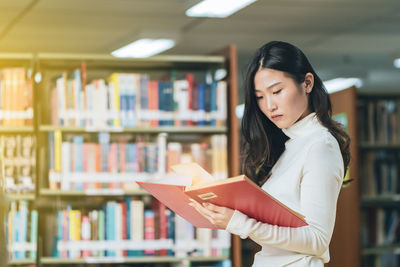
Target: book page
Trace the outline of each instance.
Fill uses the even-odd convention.
[[[149,182],[156,183],[160,184],[164,184],[177,185],[188,187],[192,184],[192,179],[189,175],[174,173],[166,173],[168,174],[162,176],[161,178],[157,178],[149,180],[146,181]]]
[[[179,164],[171,166],[171,168],[175,173],[189,176],[192,178],[191,187],[209,183],[214,181],[214,177],[201,167],[198,163],[189,163]]]

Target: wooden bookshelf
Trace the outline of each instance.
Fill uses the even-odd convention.
[[[400,244],[393,244],[395,245],[383,246],[367,247],[362,249],[362,255],[374,255],[389,254],[393,254],[400,255]]]
[[[147,191],[139,189],[140,190],[132,190],[114,189],[110,190],[106,189],[104,190],[100,189],[94,190],[79,191],[75,190],[53,190],[45,188],[41,188],[43,189],[40,189],[40,195],[43,196],[57,197],[64,196],[70,196],[68,197],[75,196],[139,196],[150,195]]]
[[[381,149],[388,150],[399,150],[400,148],[400,144],[392,144],[374,143],[362,143],[359,145],[359,149],[362,150],[383,150]]]
[[[29,126],[11,127],[3,126],[1,127],[0,128],[0,134],[15,133],[34,133],[34,128],[33,126]]]
[[[221,261],[229,259],[229,257],[182,257],[184,258],[175,257],[149,256],[145,257],[114,257],[92,258],[66,259],[62,259],[49,257],[41,257],[40,263],[44,265],[55,264],[65,265],[74,264],[98,264],[121,263],[168,263],[191,262],[214,262]]]
[[[20,200],[34,200],[35,198],[35,194],[33,193],[7,193],[6,196],[7,199],[11,201]]]
[[[197,136],[201,135],[226,134],[228,138],[228,176],[239,175],[239,137],[237,121],[235,110],[237,103],[237,55],[236,47],[232,45],[216,54],[208,56],[159,56],[143,59],[131,59],[116,58],[110,55],[88,54],[67,54],[39,53],[35,58],[44,77],[42,83],[35,85],[36,99],[40,98],[41,103],[35,101],[35,133],[38,137],[41,147],[38,151],[37,162],[46,165],[47,158],[44,151],[47,146],[47,135],[51,132],[60,131],[64,134],[87,134],[105,132],[112,134],[121,133],[134,136],[136,134],[153,135],[162,133]],[[213,69],[224,68],[228,70],[227,120],[226,126],[218,127],[207,126],[163,127],[137,127],[133,128],[115,127],[98,128],[82,127],[69,127],[49,125],[46,117],[50,111],[47,105],[49,98],[44,92],[49,89],[45,86],[44,81],[56,73],[79,66],[84,61],[88,70],[88,81],[91,73],[132,72],[163,71],[173,69],[177,71],[202,71]],[[134,190],[130,191],[118,190],[111,192],[89,192],[72,190],[68,191],[56,190],[50,190],[44,181],[47,177],[46,166],[37,167],[38,200],[35,200],[39,208],[39,214],[46,212],[50,209],[59,208],[68,203],[78,203],[78,200],[90,199],[89,202],[101,201],[101,199],[124,196],[149,196],[147,192],[140,190]],[[191,262],[216,262],[231,259],[234,267],[241,267],[241,254],[240,241],[239,237],[234,237],[231,245],[232,249],[229,257],[188,257],[182,258],[166,257],[102,258],[63,259],[48,257],[43,253],[44,249],[39,249],[38,262],[42,265],[51,265],[58,264],[62,265],[85,264],[130,263],[158,263]],[[46,237],[46,231],[45,226],[39,229],[38,248],[43,248]],[[86,208],[94,203],[87,203]],[[40,221],[39,226],[45,221]]]
[[[39,125],[39,131],[44,132],[59,131],[67,133],[80,133],[101,132],[105,132],[116,133],[121,132],[121,133],[144,134],[172,133],[187,134],[223,134],[227,133],[227,127],[196,126],[179,126],[167,127],[169,126],[161,127],[137,127],[133,128],[117,127],[98,128],[82,127],[52,126],[54,125]]]
[[[2,96],[11,106],[5,110],[1,110],[3,116],[0,128],[0,134],[2,138],[9,137],[20,136],[36,136],[35,129],[35,119],[34,104],[26,101],[32,96],[33,98],[34,91],[30,91],[30,87],[20,87],[24,83],[20,83],[15,87],[7,87],[7,82],[2,85]],[[2,170],[0,180],[2,180],[0,184],[0,198],[2,202],[0,205],[0,222],[4,224],[6,212],[9,212],[11,202],[18,203],[17,206],[21,207],[20,203],[28,201],[29,205],[28,212],[28,218],[24,223],[30,226],[32,205],[35,200],[35,191],[24,192],[31,189],[19,187],[22,184],[18,180],[23,176],[15,172],[16,164],[24,168],[31,163],[31,156],[37,155],[30,152],[28,156],[23,155],[21,149],[18,153],[16,148],[12,153],[13,162],[8,161],[8,164],[4,159],[7,153],[5,152],[7,148],[6,141],[4,141],[0,158],[0,167]],[[29,74],[33,74],[34,59],[34,55],[29,53],[0,53],[0,70],[2,74],[10,71],[13,72],[11,80],[13,85],[17,75],[23,77],[26,83],[30,79]],[[28,252],[25,259],[9,259],[6,266],[32,266],[36,264],[36,259],[31,259]],[[14,177],[16,188],[11,189],[6,187],[4,181],[4,169],[9,166],[15,168],[13,172],[10,176]],[[4,231],[0,232],[0,266],[6,259],[7,255],[5,251],[7,245],[5,240]],[[23,103],[34,106],[26,106],[22,107],[14,106],[15,103]],[[6,74],[0,78],[3,82],[10,78]],[[24,144],[18,142],[16,146],[22,148]],[[25,68],[24,77],[22,74],[21,68]],[[16,93],[11,95],[9,90],[12,90]],[[24,175],[29,176],[33,174],[32,173]],[[18,192],[6,192],[10,190]],[[29,226],[29,231],[33,230]],[[33,180],[34,184],[38,181]],[[30,120],[24,122],[21,120]],[[22,222],[21,218],[18,222]]]
[[[393,127],[399,127],[399,111],[395,115],[397,125],[388,127],[393,121],[384,116],[389,116],[389,108],[382,103],[379,104],[382,109],[378,111],[378,102],[383,101],[398,101],[391,103],[391,112],[396,112],[393,108],[400,99],[400,95],[392,94],[358,94],[355,88],[350,88],[332,95],[333,113],[346,112],[350,123],[349,132],[352,139],[350,177],[354,179],[352,185],[348,188],[343,189],[339,200],[336,227],[332,241],[331,262],[328,266],[359,266],[366,264],[370,266],[379,266],[380,262],[378,257],[383,255],[400,254],[399,244],[381,245],[361,247],[361,242],[376,242],[377,226],[384,227],[382,223],[376,221],[383,217],[376,216],[377,210],[382,209],[394,210],[400,208],[400,192],[389,193],[385,191],[371,193],[367,190],[378,190],[378,188],[364,188],[371,186],[371,182],[376,183],[378,179],[387,179],[387,177],[382,178],[369,168],[373,162],[367,162],[369,155],[373,155],[372,160],[377,160],[377,153],[395,153],[400,150],[400,145],[393,133]],[[386,240],[387,230],[380,230]],[[365,213],[366,217],[361,217],[361,213]]]
[[[147,58],[118,58],[108,54],[75,54],[53,53],[38,53],[37,58],[40,62],[41,68],[56,70],[63,70],[76,67],[82,62],[86,62],[87,66],[92,69],[101,70],[125,71],[128,70],[133,71],[138,70],[142,71],[163,70],[175,69],[176,70],[205,70],[211,67],[219,66],[223,67],[226,62],[226,57],[219,55],[202,56],[200,55],[160,55]]]
[[[330,95],[332,106],[333,115],[346,113],[348,133],[351,139],[350,150],[351,156],[351,160],[349,168],[349,174],[350,178],[355,180],[346,188],[342,188],[339,197],[337,207],[337,212],[335,226],[330,246],[330,261],[327,265],[330,267],[353,266],[361,266],[361,262],[360,253],[361,249],[360,244],[360,208],[359,210],[360,200],[359,185],[362,180],[360,180],[359,171],[358,141],[357,126],[357,113],[356,108],[357,96],[355,86],[345,90],[334,93]]]
[[[381,206],[389,206],[400,207],[400,197],[399,193],[394,195],[372,196],[362,196],[361,199],[361,205],[362,207]]]
[[[11,260],[7,262],[7,266],[21,266],[30,265],[34,265],[36,264],[36,260],[34,259],[22,259],[18,260]]]

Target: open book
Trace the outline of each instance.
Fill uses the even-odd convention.
[[[204,228],[217,228],[188,204],[191,198],[200,203],[207,202],[220,206],[226,207],[237,210],[258,221],[275,225],[291,227],[299,227],[307,225],[302,215],[292,210],[274,198],[263,190],[251,180],[244,175],[215,181],[211,175],[196,163],[188,163],[171,166],[171,169],[178,174],[175,179],[166,179],[155,182],[136,182],[143,188],[177,214],[185,219],[197,227]]]

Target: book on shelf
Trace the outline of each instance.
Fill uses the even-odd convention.
[[[33,126],[33,82],[31,78],[27,78],[27,71],[23,68],[6,68],[1,70],[0,71],[0,125],[5,126],[17,127],[22,126]]]
[[[4,188],[7,193],[21,193],[34,192],[35,188],[36,145],[36,140],[35,136],[28,134],[19,134],[15,135],[11,134],[8,134],[0,136],[0,151],[4,169]]]
[[[373,144],[377,143],[380,144],[396,144],[400,143],[400,99],[378,99],[360,98],[358,105],[358,127],[359,129],[361,142]]]
[[[399,211],[395,208],[385,207],[380,207],[376,209],[363,210],[362,215],[362,222],[361,226],[362,240],[362,246],[367,248],[368,247],[388,247],[392,245],[400,243],[400,216]]]
[[[186,163],[182,164],[171,166],[171,167],[177,175],[168,179],[161,179],[150,182],[138,181],[137,183],[173,211],[187,220],[197,227],[204,228],[216,228],[215,226],[189,205],[190,199],[194,199],[200,203],[209,202],[216,205],[238,210],[252,218],[265,223],[288,227],[299,227],[307,225],[304,216],[292,210],[264,191],[251,180],[244,175],[230,178],[217,180],[200,166],[196,163]],[[260,202],[264,208],[260,209]]]
[[[227,170],[227,160],[226,151],[227,143],[225,135],[210,135],[204,141],[196,142],[179,143],[174,141],[168,142],[166,134],[159,134],[151,139],[138,136],[134,139],[128,134],[119,134],[111,135],[107,133],[93,134],[84,136],[77,134],[69,135],[57,131],[49,133],[49,182],[49,189],[56,190],[99,191],[103,189],[128,190],[135,190],[140,189],[134,180],[145,180],[155,176],[169,176],[170,166],[179,163],[192,161],[197,162],[212,173],[215,177],[226,178]]]
[[[361,157],[364,167],[360,169],[364,179],[361,185],[361,193],[365,196],[371,197],[384,196],[388,197],[398,195],[400,194],[399,170],[398,161],[400,154],[394,150],[381,150],[375,151],[365,151]]]
[[[46,214],[46,225],[50,225],[49,234],[54,235],[54,245],[45,247],[45,254],[51,253],[52,257],[65,259],[72,258],[117,257],[172,256],[182,257],[193,256],[228,256],[230,245],[229,232],[217,230],[201,231],[195,229],[193,225],[175,214],[158,201],[153,199],[150,206],[146,207],[144,201],[127,197],[122,201],[108,201],[99,209],[85,211],[74,209],[70,206],[63,210],[59,210],[56,214]]]
[[[188,125],[209,126],[224,126],[227,118],[227,81],[217,81],[201,82],[195,81],[192,73],[185,74],[181,78],[172,80],[151,80],[148,74],[130,73],[113,73],[107,80],[97,79],[86,85],[82,81],[82,67],[69,73],[65,72],[56,79],[54,87],[51,91],[50,99],[51,113],[51,121],[52,125],[86,127],[91,128],[153,126],[184,126]]]
[[[36,259],[37,251],[36,253],[36,248],[38,224],[38,212],[35,210],[28,210],[28,201],[24,200],[17,201],[12,201],[10,204],[10,209],[6,215],[5,223],[6,229],[6,239],[9,255],[8,255],[10,260]]]

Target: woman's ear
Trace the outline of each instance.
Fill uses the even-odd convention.
[[[305,76],[305,78],[304,83],[303,83],[306,94],[310,94],[312,90],[314,83],[314,77],[312,73],[307,73]]]

